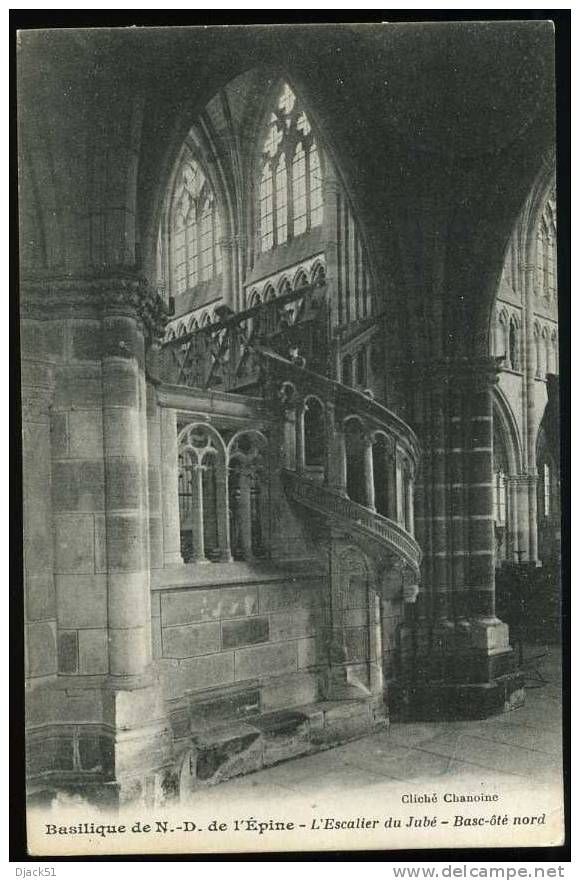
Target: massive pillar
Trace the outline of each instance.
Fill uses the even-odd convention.
[[[524,284],[524,295],[526,307],[523,311],[524,321],[524,369],[525,385],[523,399],[523,406],[526,430],[523,434],[524,444],[524,466],[528,477],[527,496],[527,511],[529,542],[527,558],[530,562],[538,562],[537,488],[536,442],[538,427],[536,409],[536,350],[533,327],[535,303],[535,277],[536,269],[535,262],[531,261],[522,265],[522,276]]]
[[[514,659],[509,643],[507,626],[497,618],[495,607],[494,525],[492,488],[493,466],[492,388],[497,378],[497,364],[493,358],[465,359],[428,365],[417,373],[417,410],[423,417],[419,425],[419,438],[423,445],[423,461],[418,514],[419,540],[424,542],[423,583],[431,595],[430,604],[421,603],[415,623],[415,676],[421,676],[423,683],[415,691],[417,714],[483,715],[515,705],[522,699],[521,679],[513,673]]]
[[[23,528],[24,546],[25,675],[29,688],[47,677],[53,677],[57,670],[57,609],[53,569],[53,523],[51,497],[51,440],[50,411],[55,387],[54,362],[47,353],[45,322],[23,317],[21,329],[22,363],[21,383],[22,397]]]
[[[118,802],[135,796],[162,774],[171,748],[159,686],[153,681],[150,598],[150,572],[155,544],[150,535],[150,510],[155,512],[155,480],[149,476],[149,455],[155,464],[155,401],[150,399],[148,418],[143,308],[150,298],[138,279],[121,275],[105,279],[61,278],[22,294],[36,313],[47,309],[47,294],[51,311],[44,319],[51,358],[45,358],[39,345],[37,357],[23,363],[24,449],[27,536],[35,543],[27,552],[28,673],[33,680],[42,677],[42,687],[29,691],[27,716],[34,728],[28,739],[30,780],[34,786],[49,787],[54,770],[67,770],[66,784],[60,775],[59,785],[77,787],[89,781],[97,797]]]
[[[127,303],[114,292],[105,305],[102,328],[104,350],[102,359],[104,463],[105,475],[105,521],[107,556],[109,673],[115,685],[127,684],[147,674],[151,663],[151,645],[148,636],[148,622],[150,618],[150,599],[148,541],[148,513],[145,503],[146,495],[143,428],[141,417],[146,405],[142,398],[142,375],[144,368],[144,347],[143,334],[137,318],[127,309]]]

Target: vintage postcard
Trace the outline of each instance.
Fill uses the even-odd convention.
[[[172,854],[550,846],[563,844],[559,355],[555,133],[554,28],[550,21],[514,21],[254,26],[23,29],[17,37],[28,852],[32,855]]]

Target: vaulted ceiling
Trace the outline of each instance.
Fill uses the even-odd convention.
[[[486,23],[273,26],[44,31],[24,33],[20,46],[21,145],[27,157],[51,150],[52,173],[35,171],[34,186],[45,226],[55,199],[57,212],[108,211],[117,191],[134,198],[119,226],[119,236],[134,236],[143,256],[150,244],[160,201],[177,150],[195,119],[207,108],[216,128],[222,126],[223,103],[214,98],[224,88],[234,121],[243,126],[269,77],[278,72],[299,92],[341,174],[367,238],[378,277],[385,277],[385,297],[399,297],[406,305],[406,321],[443,322],[460,336],[466,315],[482,334],[510,234],[530,188],[550,158],[554,140],[553,35],[549,22]],[[55,265],[74,265],[66,255],[81,249],[76,265],[90,261],[95,246],[66,242]],[[111,245],[100,262],[140,260],[133,247]],[[133,160],[104,172],[126,144]],[[89,180],[97,174],[107,183],[96,188]],[[60,236],[70,240],[70,223]]]

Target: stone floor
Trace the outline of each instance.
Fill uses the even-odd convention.
[[[429,783],[450,786],[468,779],[490,780],[515,789],[523,785],[561,785],[562,766],[561,745],[561,660],[559,648],[533,646],[525,652],[527,683],[525,707],[481,721],[428,723],[393,723],[388,731],[374,734],[333,749],[285,762],[271,768],[229,781],[193,795],[196,805],[208,801],[208,805],[218,795],[229,802],[255,795],[275,801],[295,796],[310,800],[326,794],[335,799],[344,796],[345,800],[372,791],[373,797],[388,793],[389,787],[427,787]],[[547,681],[539,688],[532,669],[537,669]],[[534,664],[529,662],[539,655],[543,656]]]

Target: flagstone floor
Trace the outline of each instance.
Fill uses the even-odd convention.
[[[562,775],[561,735],[562,729],[561,691],[561,656],[558,648],[533,646],[526,650],[527,689],[525,706],[510,712],[473,722],[393,723],[388,730],[309,756],[288,761],[264,770],[195,793],[192,797],[198,805],[217,796],[229,800],[246,799],[253,794],[277,801],[292,796],[299,796],[307,800],[318,799],[323,795],[348,799],[372,790],[373,794],[404,786],[414,789],[437,785],[452,786],[467,779],[493,782],[509,788],[531,785],[561,785]],[[541,687],[534,679],[534,667],[546,681]],[[535,664],[529,660],[541,656]]]

